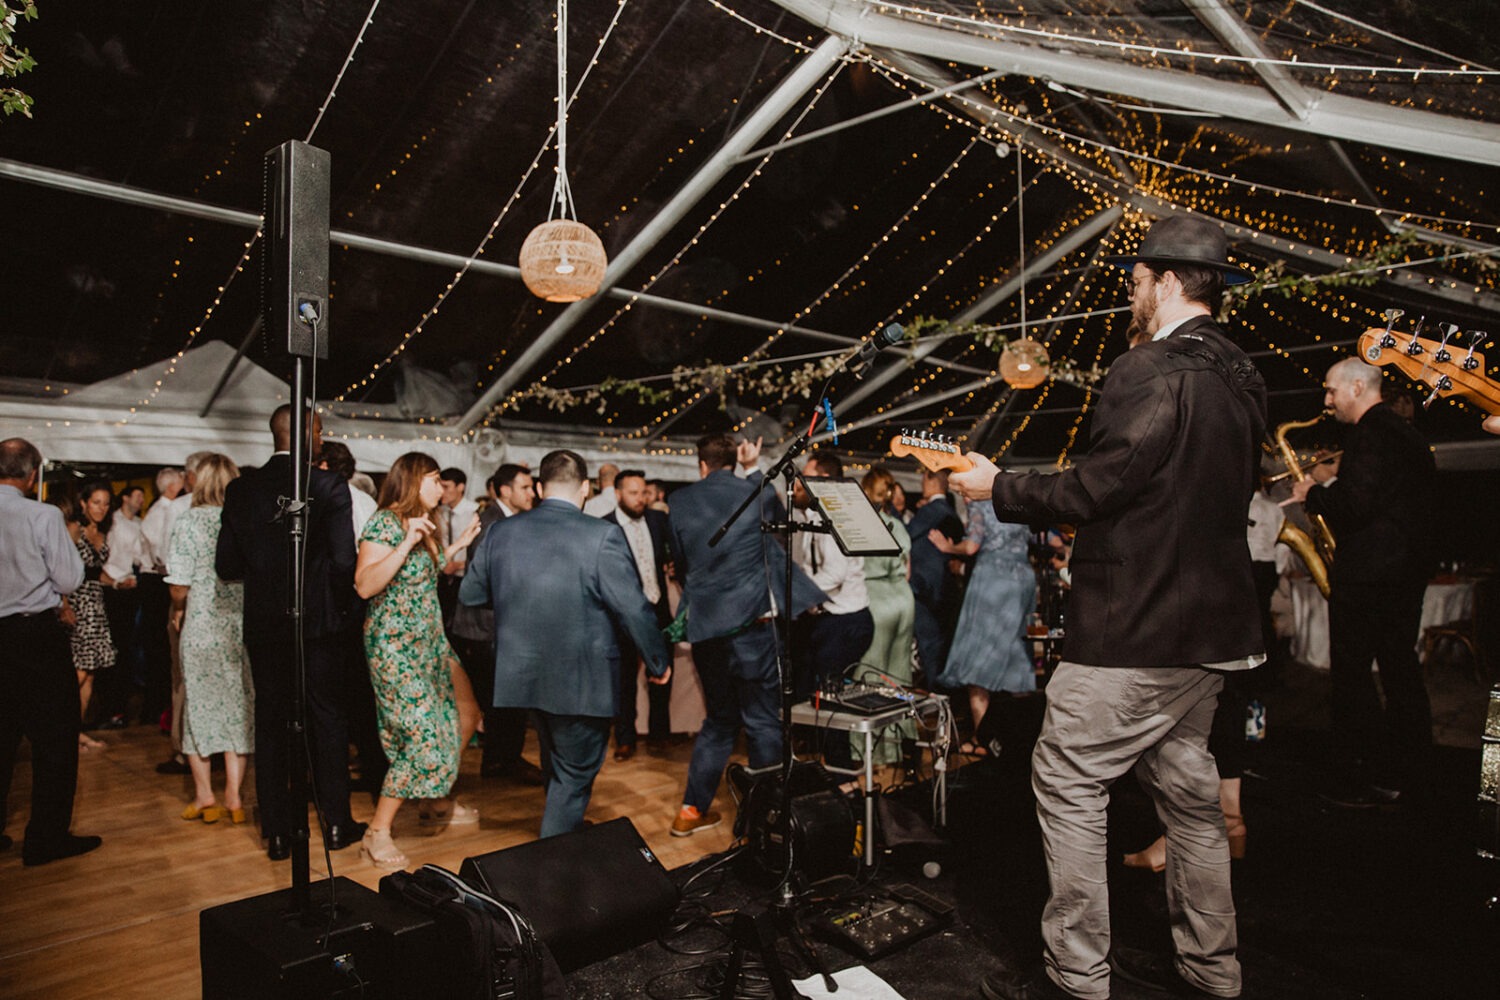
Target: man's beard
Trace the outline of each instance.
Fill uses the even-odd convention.
[[[1153,325],[1153,321],[1156,313],[1156,304],[1149,297],[1131,302],[1131,314],[1142,333],[1153,337],[1156,331]]]

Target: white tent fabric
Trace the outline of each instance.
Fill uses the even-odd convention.
[[[35,443],[49,462],[178,466],[189,453],[201,450],[222,451],[244,467],[262,464],[272,451],[267,421],[271,411],[291,398],[287,383],[247,359],[241,359],[207,418],[198,415],[234,352],[232,346],[213,340],[171,359],[47,399],[13,393],[0,398],[0,437],[21,436]],[[441,466],[462,468],[471,478],[485,479],[503,462],[520,462],[536,468],[547,451],[569,447],[583,456],[591,470],[604,461],[644,468],[651,477],[688,481],[698,478],[694,456],[607,449],[596,435],[565,430],[483,430],[465,439],[446,434],[441,425],[330,415],[323,416],[325,438],[347,443],[360,471],[383,473],[402,452],[423,451],[432,455]]]

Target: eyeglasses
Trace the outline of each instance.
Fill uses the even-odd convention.
[[[1138,278],[1133,275],[1127,275],[1125,280],[1128,291],[1132,296],[1144,284],[1148,283],[1154,279],[1154,275],[1149,273],[1144,277]]]

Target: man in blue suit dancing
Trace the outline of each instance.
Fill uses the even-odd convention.
[[[631,548],[617,525],[581,513],[588,486],[587,466],[575,452],[559,450],[544,456],[537,475],[541,499],[527,516],[497,520],[481,538],[459,592],[462,604],[490,606],[494,610],[496,659],[494,706],[535,709],[548,784],[540,836],[569,833],[582,825],[594,781],[604,759],[610,728],[618,709],[619,650],[616,627],[629,635],[646,664],[650,681],[663,684],[670,676],[670,651],[644,595]]]
[[[673,492],[669,517],[676,570],[683,581],[686,628],[708,713],[695,742],[683,804],[670,832],[675,836],[687,836],[720,823],[719,813],[709,810],[741,723],[746,729],[750,767],[767,767],[781,760],[778,652],[774,610],[785,606],[785,549],[760,531],[762,516],[778,516],[776,494],[764,493],[762,504],[740,517],[716,547],[707,544],[717,529],[759,485],[759,471],[742,480],[734,474],[735,463],[752,470],[758,462],[761,442],[738,444],[727,433],[701,437],[697,446],[701,481]],[[795,570],[791,608],[795,616],[828,599],[801,570]]]

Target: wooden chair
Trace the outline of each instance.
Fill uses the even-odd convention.
[[[1421,639],[1421,661],[1425,667],[1430,667],[1439,650],[1450,650],[1456,645],[1467,649],[1476,681],[1485,681],[1489,675],[1485,644],[1481,634],[1481,623],[1485,621],[1484,609],[1491,599],[1490,589],[1493,584],[1492,579],[1481,579],[1475,583],[1473,600],[1469,616],[1440,625],[1428,626],[1423,631]],[[1450,659],[1452,653],[1444,652],[1443,659]]]

